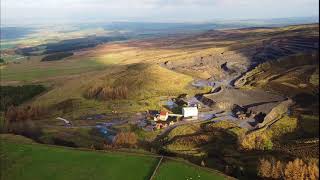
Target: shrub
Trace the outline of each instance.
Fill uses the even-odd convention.
[[[9,132],[15,134],[20,135],[33,139],[38,140],[42,135],[43,134],[41,128],[38,126],[33,122],[29,120],[26,121],[16,122],[9,124],[8,129]]]
[[[46,108],[39,106],[32,106],[16,107],[12,106],[8,108],[5,114],[5,120],[7,124],[9,124],[13,122],[16,122],[30,120],[34,120],[39,118],[43,115],[46,114],[47,110]]]
[[[209,139],[209,136],[204,134],[198,134],[196,135],[190,135],[186,137],[180,137],[175,140],[174,144],[180,146],[189,147],[202,145],[208,143]]]
[[[270,129],[272,133],[273,138],[278,138],[284,135],[291,133],[295,131],[298,125],[298,119],[293,117],[285,116],[284,116],[276,122],[270,127]]]
[[[319,115],[310,115],[302,114],[299,119],[299,126],[300,124],[302,131],[303,129],[304,134],[311,136],[318,136],[319,130]]]
[[[271,140],[267,134],[265,133],[258,134],[254,133],[256,134],[250,134],[242,138],[240,145],[241,149],[250,150],[270,150],[273,148],[273,144]]]
[[[136,137],[135,133],[131,132],[121,132],[117,134],[114,141],[114,145],[117,147],[136,147],[136,145],[138,141],[137,136]]]
[[[297,118],[287,117],[289,116],[284,116],[276,122],[267,130],[261,131],[259,132],[257,131],[253,133],[243,136],[240,141],[240,146],[242,149],[251,150],[253,149],[258,150],[272,150],[273,146],[273,141],[271,140],[276,141],[281,137],[285,135],[289,135],[295,131],[297,127],[298,121],[297,123]]]

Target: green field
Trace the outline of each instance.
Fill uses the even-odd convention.
[[[93,152],[87,151],[80,151],[71,149],[52,147],[36,144],[17,144],[7,140],[1,142],[1,152],[0,156],[1,166],[1,179],[11,180],[20,179],[46,180],[55,179],[63,180],[82,179],[86,180],[91,179],[125,180],[127,179],[134,180],[138,180],[149,179],[159,160],[157,157],[131,155],[123,153],[118,153],[114,152],[110,153]],[[195,179],[223,179],[223,177],[202,169],[179,162],[172,161],[170,160],[163,163],[158,170],[155,179],[184,179],[187,177],[192,177]]]
[[[105,66],[102,64],[93,60],[79,60],[77,61],[70,61],[50,63],[51,62],[42,62],[34,61],[23,64],[11,64],[1,69],[1,77],[3,81],[11,81],[30,82],[36,80],[38,80],[60,76],[76,75],[82,73],[92,71],[105,69]]]
[[[20,145],[6,142],[1,144],[1,171],[1,179],[12,180],[16,179],[51,180],[59,179],[60,180],[84,179],[82,180],[95,179],[122,180],[129,179],[135,180],[148,179],[151,175],[155,166],[156,166],[158,159],[150,157],[126,155],[127,154],[115,153],[109,154],[70,150],[62,148],[55,148],[38,145]]]
[[[206,179],[211,180],[219,180],[226,179],[226,178],[220,175],[214,174],[212,172],[206,171],[195,166],[186,164],[181,162],[173,161],[164,161],[159,168],[157,173],[154,179],[157,180],[183,180],[187,179],[198,180],[202,180]]]

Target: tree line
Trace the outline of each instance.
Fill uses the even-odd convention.
[[[13,106],[17,106],[28,100],[45,91],[46,89],[44,86],[40,85],[24,85],[20,86],[0,86],[0,96],[1,98],[0,111],[6,111],[8,107]]]
[[[129,92],[127,87],[125,86],[114,87],[108,86],[95,86],[91,87],[86,91],[84,96],[87,98],[91,99],[106,100],[125,99],[129,98],[128,97],[128,94]]]
[[[276,179],[295,180],[299,180],[297,179],[306,180],[318,180],[319,178],[319,169],[318,165],[314,162],[311,162],[307,163],[302,160],[297,158],[293,161],[289,161],[288,163],[284,163],[278,160],[278,161],[272,158],[271,160],[265,159],[260,159],[260,161],[258,167],[258,175],[263,178],[266,179]]]

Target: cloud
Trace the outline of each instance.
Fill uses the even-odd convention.
[[[318,10],[319,0],[41,0],[37,1],[33,0],[1,0],[1,20],[6,23],[15,22],[27,22],[60,21],[80,21],[84,20],[93,21],[111,21],[124,20],[147,21],[184,21],[188,20],[193,21],[206,21],[211,19],[222,18],[230,19],[239,18],[264,18],[287,17],[310,16],[318,15],[319,9]]]

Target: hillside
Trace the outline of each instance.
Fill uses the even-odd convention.
[[[238,29],[209,30],[205,32],[181,33],[173,35],[131,39],[124,41],[116,41],[98,36],[84,36],[82,31],[71,33],[68,41],[64,38],[57,42],[39,41],[29,46],[24,45],[8,48],[0,52],[5,54],[5,62],[1,64],[1,86],[10,91],[3,93],[7,96],[13,95],[20,98],[10,98],[1,114],[1,133],[10,133],[31,138],[38,143],[106,151],[122,151],[139,152],[145,154],[156,153],[160,155],[182,158],[197,165],[219,170],[231,176],[242,179],[276,178],[269,172],[279,161],[282,167],[277,166],[278,173],[283,173],[294,160],[301,161],[311,167],[304,174],[316,172],[318,167],[319,131],[319,77],[319,24],[306,24],[283,27],[254,27]],[[66,165],[64,168],[88,176],[85,169],[94,173],[91,163],[99,165],[96,177],[111,176],[105,161],[120,161],[111,170],[118,173],[113,179],[126,179],[131,176],[143,179],[150,176],[150,169],[154,168],[158,158],[128,156],[128,167],[135,166],[128,174],[119,172],[126,161],[120,153],[107,153],[87,152],[46,147],[38,144],[33,146],[5,143],[6,153],[11,158],[20,158],[26,161],[25,167],[31,160],[11,149],[24,148],[41,163],[48,163],[49,170],[44,167],[30,166],[30,168],[44,168],[43,172],[54,171],[59,176],[60,167],[55,167],[59,162],[44,155],[51,154]],[[181,174],[197,180],[198,166],[194,169],[185,164],[173,163],[168,158],[162,164],[157,179],[179,179]],[[34,87],[41,86],[42,91],[30,92],[23,85]],[[24,178],[31,177],[28,169],[16,174]],[[269,171],[262,176],[263,163],[270,163]],[[190,117],[184,113],[188,106],[196,113]],[[71,159],[60,157],[61,150],[65,154],[73,154]],[[89,163],[75,163],[74,158],[78,158]],[[62,178],[68,179],[73,175],[66,172]],[[202,176],[210,179],[211,175],[201,172]],[[48,56],[55,60],[45,62]],[[46,175],[39,173],[39,180]],[[20,97],[19,93],[31,95]],[[171,173],[170,169],[175,169],[176,174]],[[80,166],[73,170],[72,165]],[[136,164],[146,164],[141,167]],[[50,161],[54,167],[50,168]]]
[[[235,85],[239,87],[248,88],[262,88],[275,91],[280,92],[287,95],[292,97],[298,94],[303,93],[311,94],[315,93],[319,90],[318,81],[315,77],[316,77],[319,71],[319,55],[316,51],[314,54],[303,54],[282,58],[275,61],[271,61],[261,64],[251,71],[250,71],[238,80],[236,81]]]
[[[300,25],[275,28],[254,28],[219,30],[212,30],[205,33],[195,33],[179,34],[175,36],[169,36],[165,38],[151,38],[101,44],[95,47],[73,51],[74,55],[61,61],[49,62],[40,62],[43,56],[35,55],[23,56],[19,60],[20,55],[10,49],[3,51],[5,59],[16,58],[19,63],[10,63],[2,68],[2,84],[13,83],[44,82],[58,78],[63,78],[88,72],[96,72],[112,65],[142,63],[161,64],[170,69],[199,78],[208,79],[206,78],[220,79],[226,76],[220,66],[228,61],[227,66],[237,71],[244,72],[251,66],[268,60],[295,54],[301,52],[309,52],[317,50],[319,46],[318,36],[319,37],[318,24],[310,24],[308,25]],[[50,46],[50,43],[43,43],[43,47]]]
[[[96,106],[97,113],[99,113],[99,104],[111,107],[117,104],[118,111],[132,112],[151,109],[155,109],[159,108],[159,99],[163,96],[176,96],[183,93],[191,93],[202,92],[190,86],[190,84],[193,79],[192,77],[168,70],[158,65],[144,64],[134,64],[123,66],[110,68],[110,70],[102,71],[98,74],[90,75],[84,75],[74,79],[68,80],[67,83],[60,84],[55,88],[36,99],[33,103],[36,104],[41,104],[45,106],[51,106],[70,99],[79,99],[82,105],[84,106],[92,104]],[[114,92],[106,92],[109,90],[113,91],[116,90],[123,92],[119,97],[111,97]],[[83,107],[85,109],[75,109],[75,113],[87,110]],[[100,110],[104,111],[107,109],[102,109]]]
[[[319,79],[315,78],[319,76],[319,54],[316,52],[312,54],[300,54],[293,56],[282,58],[276,61],[272,61],[261,64],[238,79],[235,84],[238,87],[246,89],[262,88],[263,89],[279,93],[287,97],[293,98],[297,104],[292,108],[292,112],[298,116],[302,114],[307,114],[319,119],[319,104],[318,100],[319,96]]]

